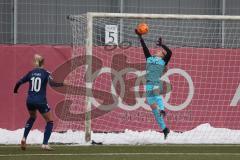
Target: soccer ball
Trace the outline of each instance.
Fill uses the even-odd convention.
[[[137,32],[142,35],[148,33],[149,29],[149,28],[147,24],[143,22],[143,23],[138,24],[136,30],[137,28]]]

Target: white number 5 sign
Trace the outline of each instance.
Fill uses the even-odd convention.
[[[118,26],[116,25],[105,25],[105,44],[108,45],[118,45]]]

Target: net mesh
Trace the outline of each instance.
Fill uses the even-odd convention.
[[[85,44],[86,44],[87,20],[85,15],[75,17],[71,20],[71,24],[73,31],[73,51],[72,58],[78,57],[77,61],[73,61],[72,66],[75,70],[68,77],[73,87],[69,87],[61,113],[68,120],[60,122],[57,126],[59,130],[64,129],[84,130],[84,123],[86,103],[86,96],[91,103],[91,127],[93,132],[122,132],[127,129],[135,131],[140,131],[153,130],[160,131],[149,106],[145,102],[145,81],[144,77],[145,71],[145,58],[139,40],[134,31],[135,28],[139,23],[144,22],[148,24],[150,29],[149,33],[143,36],[148,47],[153,54],[160,48],[156,46],[156,40],[161,36],[164,43],[171,48],[173,55],[168,65],[168,71],[163,75],[162,80],[171,84],[171,90],[167,90],[162,96],[165,104],[167,115],[165,119],[167,124],[172,131],[181,132],[189,131],[201,124],[208,123],[212,126],[240,130],[240,124],[239,120],[240,116],[239,103],[234,106],[230,106],[239,84],[240,68],[240,51],[239,47],[240,21],[202,20],[178,20],[164,19],[110,18],[93,18],[93,34],[92,38],[93,42],[92,51],[92,82],[91,95],[86,95],[86,68],[84,63],[87,58]],[[105,44],[106,33],[105,29],[106,25],[117,25],[117,45]],[[199,131],[196,136],[202,138],[208,134],[213,134],[220,136],[225,133],[207,133],[203,131]],[[71,105],[65,103],[72,100]]]

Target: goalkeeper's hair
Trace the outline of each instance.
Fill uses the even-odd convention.
[[[41,55],[37,54],[35,54],[34,57],[34,65],[37,67],[42,67],[44,64],[44,59]]]

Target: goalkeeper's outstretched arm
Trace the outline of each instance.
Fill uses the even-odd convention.
[[[166,45],[162,44],[162,48],[166,51],[166,54],[163,58],[164,62],[165,60],[165,65],[167,65],[172,55],[172,52]]]
[[[138,36],[140,40],[141,45],[143,49],[144,54],[146,59],[150,57],[151,57],[150,51],[149,50],[145,43],[143,38],[142,38],[141,34],[138,33],[136,29],[135,32]]]
[[[165,45],[162,43],[162,39],[161,36],[158,40],[156,45],[158,45],[158,46],[163,48],[166,52],[166,54],[161,58],[165,61],[165,65],[167,65],[172,55],[172,51]]]

